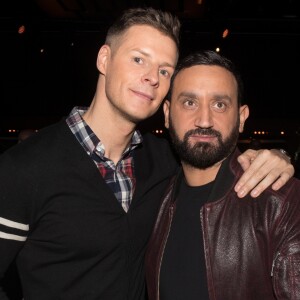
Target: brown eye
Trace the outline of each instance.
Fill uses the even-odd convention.
[[[197,106],[196,105],[195,101],[191,99],[188,99],[184,101],[183,104],[185,108],[189,109],[193,109]]]
[[[221,112],[224,112],[226,110],[227,106],[224,102],[215,102],[213,106],[214,110]]]

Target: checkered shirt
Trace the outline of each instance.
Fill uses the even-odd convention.
[[[134,193],[136,182],[134,171],[134,163],[132,155],[132,150],[142,143],[142,137],[139,131],[135,131],[131,139],[131,143],[124,152],[119,162],[115,165],[113,161],[105,157],[105,147],[101,142],[101,141],[83,119],[82,116],[87,111],[87,107],[74,107],[67,118],[66,121],[70,129],[87,153],[93,160],[108,186],[110,187],[118,201],[122,206],[126,213],[128,210]]]

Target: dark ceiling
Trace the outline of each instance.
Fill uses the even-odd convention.
[[[298,85],[298,76],[300,65],[300,0],[252,0],[153,0],[149,1],[127,0],[6,0],[0,2],[0,34],[1,38],[0,57],[3,78],[0,83],[0,98],[1,102],[0,125],[18,118],[42,119],[47,121],[49,116],[60,117],[66,115],[74,105],[88,105],[93,95],[97,78],[95,63],[97,52],[103,42],[107,28],[116,15],[125,8],[137,6],[150,6],[170,11],[179,16],[182,22],[182,32],[181,53],[185,54],[196,49],[221,47],[222,52],[236,61],[240,68],[246,84],[247,96],[246,102],[250,103],[252,117],[257,118],[268,116],[274,118],[278,117],[300,119],[294,107],[299,98]],[[221,33],[227,27],[230,33],[226,39],[222,39]],[[18,27],[25,24],[25,32],[21,35],[17,33]]]
[[[276,28],[279,25],[285,26],[286,31],[293,29],[299,21],[300,17],[300,0],[256,0],[252,1],[244,0],[150,0],[146,1],[138,0],[78,0],[6,0],[1,2],[0,7],[0,19],[3,24],[15,21],[31,22],[37,24],[61,24],[65,21],[72,22],[87,28],[94,23],[108,22],[125,8],[137,6],[150,6],[170,11],[178,15],[182,20],[197,21],[239,21],[251,23],[255,19],[260,25],[262,21],[274,23]],[[258,30],[254,21],[252,24],[254,31]]]
[[[236,18],[292,18],[299,17],[299,0],[293,0],[278,1],[274,0],[256,0],[252,1],[242,0],[153,0],[144,1],[140,0],[133,1],[127,0],[113,0],[109,1],[105,0],[7,0],[1,2],[1,18],[8,18],[23,17],[26,15],[31,17],[62,18],[79,18],[83,20],[92,18],[107,17],[107,13],[111,15],[126,8],[136,6],[151,6],[171,11],[183,17],[204,17],[221,14]]]

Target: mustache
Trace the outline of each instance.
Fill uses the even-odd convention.
[[[187,131],[184,137],[186,139],[191,136],[194,135],[207,135],[212,136],[221,137],[221,133],[213,129],[209,128],[205,129],[199,128],[195,129],[194,129]]]

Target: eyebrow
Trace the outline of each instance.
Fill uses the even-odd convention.
[[[217,94],[216,96],[215,94],[213,98],[217,100],[226,100],[230,102],[232,102],[232,98],[229,96],[225,94]]]
[[[230,102],[232,102],[232,98],[229,96],[225,94],[214,94],[212,98],[216,100],[226,100]],[[187,91],[183,91],[177,96],[180,97],[186,97],[195,98],[199,98],[199,97],[196,93]]]
[[[197,94],[192,92],[182,91],[184,92],[182,92],[177,96],[179,97],[183,97],[181,96],[185,97],[198,98]]]

